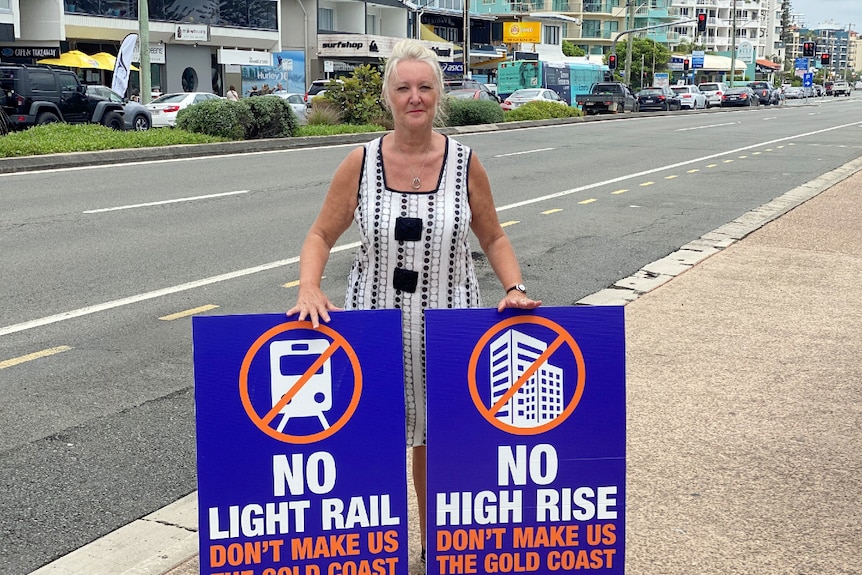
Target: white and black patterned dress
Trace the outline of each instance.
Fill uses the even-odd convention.
[[[407,443],[413,446],[425,445],[425,396],[424,309],[481,307],[479,288],[468,242],[471,214],[468,198],[467,176],[471,154],[469,148],[447,137],[443,163],[434,192],[402,192],[386,187],[381,148],[382,137],[365,145],[365,154],[354,220],[360,229],[361,241],[349,277],[345,309],[402,309],[402,320]]]

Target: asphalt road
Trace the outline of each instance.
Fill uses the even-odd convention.
[[[3,280],[0,286],[0,447],[0,574],[23,574],[196,489],[190,325],[189,313],[264,313],[288,309],[295,298],[296,258],[303,238],[320,205],[332,172],[350,148],[344,146],[0,175],[0,247]],[[862,101],[854,97],[749,110],[702,112],[461,135],[457,138],[474,149],[490,173],[500,216],[518,252],[530,292],[548,305],[570,305],[748,211],[860,155],[862,144]],[[323,286],[334,301],[341,300],[355,236],[349,231],[330,260]],[[494,305],[501,291],[484,259],[476,255],[487,305]]]

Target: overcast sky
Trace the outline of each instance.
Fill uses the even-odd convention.
[[[816,28],[818,24],[823,23],[829,20],[845,28],[852,23],[854,30],[862,30],[862,0],[791,0],[791,13],[804,13],[806,26],[810,28]]]

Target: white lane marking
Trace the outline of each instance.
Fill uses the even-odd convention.
[[[181,198],[152,202],[114,207],[89,210],[82,212],[85,214],[92,214],[131,209],[156,206],[177,203],[194,201],[229,196],[249,193],[249,190],[238,190],[240,191],[227,192],[200,196]]]
[[[160,289],[66,312],[0,328],[0,336],[7,335],[55,323],[152,299],[185,291],[266,271],[293,264],[299,262],[299,256],[291,258],[206,278],[170,287]],[[359,247],[359,241],[332,248],[331,253],[352,249]]]
[[[497,211],[503,211],[537,203],[608,185],[649,175],[659,172],[675,169],[684,166],[732,154],[737,154],[744,151],[776,143],[819,134],[849,127],[862,125],[862,121],[850,123],[814,131],[776,139],[709,155],[693,159],[622,176],[546,195],[499,207]]]
[[[299,256],[223,274],[179,285],[107,302],[9,326],[0,328],[0,336],[6,335],[135,303],[201,287],[289,265],[299,261]],[[853,126],[862,126],[862,122],[853,122],[820,130],[785,137],[685,161],[622,176],[535,198],[498,207],[499,212],[570,195],[575,193],[645,176],[651,174],[713,159],[763,146],[827,132]],[[359,247],[359,241],[332,248],[330,254]]]
[[[536,149],[510,153],[494,155],[493,158],[500,158],[519,155],[549,151],[555,150],[555,148],[544,148],[540,149]]]
[[[735,125],[742,123],[738,121],[736,122],[725,123],[719,124],[707,125],[694,127],[677,129],[675,131],[681,132],[684,131],[688,131],[704,129]]]

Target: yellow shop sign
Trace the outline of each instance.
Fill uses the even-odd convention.
[[[517,43],[541,43],[541,23],[537,22],[514,22],[503,25],[503,41]]]

